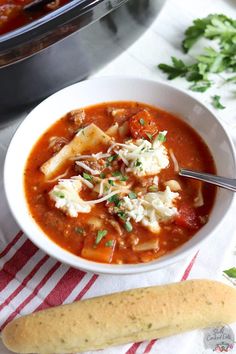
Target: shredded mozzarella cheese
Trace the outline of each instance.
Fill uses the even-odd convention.
[[[92,159],[98,160],[104,158],[106,158],[112,155],[108,153],[104,153],[100,152],[99,153],[88,155],[79,155],[72,158],[74,160]]]
[[[76,161],[76,164],[81,167],[85,170],[86,170],[92,174],[92,175],[96,175],[100,174],[100,171],[96,170],[95,170],[91,168],[87,165],[84,163],[80,161]]]
[[[117,154],[124,164],[123,166],[124,172],[131,172],[139,177],[158,174],[163,169],[169,165],[169,160],[167,150],[158,137],[152,142],[144,139],[130,140],[123,144],[114,142],[105,154],[101,152],[89,155],[81,155],[72,159],[76,160],[76,164],[93,175],[95,186],[80,175],[72,177],[69,179],[60,179],[58,183],[49,193],[51,199],[55,201],[55,206],[63,211],[71,217],[77,217],[78,213],[89,213],[93,205],[104,202],[116,194],[123,200],[122,207],[129,220],[133,220],[140,223],[152,232],[157,233],[160,231],[160,222],[169,220],[178,213],[177,209],[174,204],[175,199],[179,197],[179,194],[172,192],[168,185],[164,191],[150,192],[132,199],[128,197],[131,185],[120,181],[118,177],[101,178],[96,177],[101,171],[93,169],[82,160],[107,158],[113,153]],[[85,201],[80,198],[79,193],[82,187],[82,183],[98,193],[98,199]],[[171,149],[170,154],[176,168],[177,162]],[[158,186],[158,176],[153,177],[153,184]],[[162,131],[162,136],[166,135],[168,131]]]
[[[115,151],[128,168],[127,171],[129,171],[140,177],[150,175],[158,174],[161,170],[165,168],[169,165],[169,161],[167,151],[164,145],[159,141],[157,139],[152,143],[147,140],[141,139],[136,140],[129,140],[126,144],[116,143],[111,146],[108,150],[109,152],[116,147],[120,147],[120,150],[116,149]],[[165,135],[167,131],[163,131],[163,135]]]
[[[85,184],[88,188],[93,189],[94,187],[94,185],[90,182],[84,178],[80,175],[76,177],[80,180],[81,180],[81,182]]]
[[[54,186],[52,190],[48,193],[50,197],[55,203],[56,208],[60,209],[68,215],[72,217],[77,217],[79,213],[89,213],[91,210],[91,206],[86,203],[85,201],[80,198],[79,193],[82,187],[81,180],[76,177],[68,179],[61,179],[58,184]]]
[[[174,165],[174,170],[175,172],[179,172],[179,165],[177,160],[174,154],[172,149],[169,149],[169,153]]]
[[[175,199],[179,197],[179,194],[171,192],[170,188],[166,187],[165,191],[154,192],[152,193],[148,193],[143,196],[136,199],[131,199],[128,197],[123,198],[124,203],[122,205],[125,209],[126,214],[132,219],[136,222],[141,222],[142,225],[148,228],[152,232],[157,234],[160,230],[160,226],[158,222],[167,221],[174,217],[178,213],[177,209],[174,205]]]
[[[63,178],[64,177],[66,176],[69,170],[69,167],[65,172],[58,176],[57,176],[54,178],[46,181],[47,183],[51,183]]]

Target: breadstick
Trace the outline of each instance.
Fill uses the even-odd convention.
[[[146,340],[168,336],[194,329],[229,323],[236,321],[236,289],[218,282],[206,280],[192,280],[168,285],[136,289],[76,302],[72,304],[55,307],[16,319],[7,325],[2,332],[2,340],[6,347],[16,353],[63,353],[80,352],[105,348],[130,342]]]

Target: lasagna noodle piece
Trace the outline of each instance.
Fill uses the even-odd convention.
[[[41,166],[41,170],[44,174],[47,179],[52,177],[57,171],[68,159],[72,158],[86,150],[89,150],[96,146],[100,144],[108,144],[111,138],[100,129],[96,125],[92,123],[83,129],[80,130],[69,143],[62,148],[59,152],[48,160]]]

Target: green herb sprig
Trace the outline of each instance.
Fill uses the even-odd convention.
[[[216,95],[212,97],[212,105],[217,109],[225,109],[225,106],[222,105],[220,101],[220,96],[218,95]]]
[[[223,273],[225,273],[228,277],[236,279],[236,267],[234,267],[223,271]]]
[[[204,92],[214,85],[213,81],[209,79],[209,74],[228,72],[236,72],[236,20],[228,17],[222,14],[212,14],[204,18],[194,20],[192,25],[185,31],[185,37],[182,43],[183,52],[188,53],[189,51],[200,38],[205,38],[209,40],[217,40],[219,47],[218,51],[209,46],[203,49],[201,54],[195,57],[194,63],[190,64],[186,64],[183,60],[173,57],[171,58],[172,62],[172,65],[162,63],[158,65],[159,69],[166,73],[169,80],[172,80],[178,77],[183,77],[188,81],[193,83],[189,87],[190,90],[197,92]],[[220,96],[217,95],[212,98],[212,105],[217,109],[222,109],[226,108],[220,103]],[[233,76],[225,81],[227,82],[236,83],[236,76]]]

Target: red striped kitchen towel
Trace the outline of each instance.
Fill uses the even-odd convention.
[[[180,269],[183,274],[180,278],[183,280],[187,279],[196,258],[197,253],[192,259],[185,269],[182,262],[177,266],[171,267],[167,270],[153,272],[149,274],[130,276],[120,276],[100,275],[85,272],[65,265],[50,257],[40,250],[20,231],[14,236],[10,237],[8,242],[2,248],[0,254],[0,322],[1,330],[10,321],[19,316],[41,310],[49,307],[80,300],[85,297],[89,297],[126,289],[133,287],[145,286],[158,284],[171,277],[175,280],[176,276]],[[104,353],[134,354],[138,352],[148,353],[152,351],[155,340],[149,342],[129,344],[121,347],[104,350]]]

